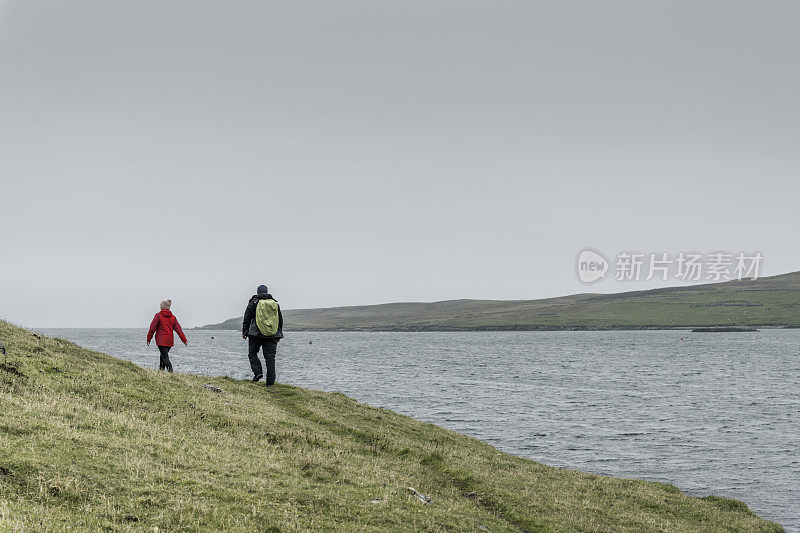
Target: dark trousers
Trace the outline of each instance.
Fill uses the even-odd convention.
[[[159,370],[164,370],[165,368],[169,372],[173,372],[173,368],[170,360],[168,354],[171,348],[170,346],[160,346],[159,344],[158,348],[160,353],[160,357]]]
[[[248,355],[252,371],[255,376],[263,375],[261,362],[258,355],[259,349],[263,349],[264,358],[266,363],[267,371],[266,384],[271,385],[275,383],[276,376],[275,361],[278,339],[271,339],[249,336],[249,350]]]

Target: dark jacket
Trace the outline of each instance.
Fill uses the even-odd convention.
[[[181,340],[186,344],[187,340],[182,329],[175,316],[168,310],[162,310],[155,315],[148,332],[147,337],[147,342],[150,342],[155,333],[156,344],[160,346],[174,346],[174,341],[173,330],[178,333]]]
[[[250,337],[262,338],[279,339],[283,338],[282,328],[283,326],[283,317],[279,304],[278,307],[279,323],[277,332],[271,336],[263,336],[257,326],[255,317],[256,315],[256,307],[259,300],[270,299],[277,301],[271,294],[265,294],[261,293],[253,296],[248,303],[245,311],[243,320],[242,333]]]

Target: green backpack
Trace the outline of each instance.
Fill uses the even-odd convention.
[[[271,299],[264,299],[258,301],[256,308],[256,314],[255,318],[257,326],[262,335],[269,337],[274,335],[278,332],[279,322],[278,305],[276,301]]]

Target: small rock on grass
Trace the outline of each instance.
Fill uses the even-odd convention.
[[[419,500],[423,503],[427,504],[431,503],[432,499],[430,496],[421,493],[412,487],[408,487],[408,491]]]
[[[224,394],[225,392],[224,390],[219,387],[213,385],[209,383],[205,383],[204,387],[212,391],[217,393]]]

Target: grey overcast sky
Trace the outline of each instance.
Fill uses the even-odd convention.
[[[765,256],[763,275],[800,270],[800,251],[793,236],[800,220],[800,1],[662,1],[404,0],[168,1],[0,0],[0,316],[26,326],[147,326],[161,298],[172,297],[175,311],[186,327],[238,316],[258,283],[267,283],[285,308],[469,298],[520,299],[589,291],[609,292],[653,286],[607,280],[589,288],[578,281],[574,266],[577,252],[588,246],[605,252],[759,251]]]

